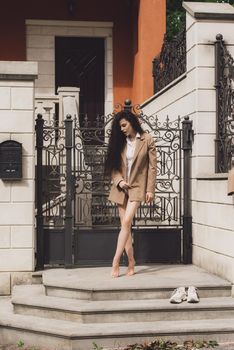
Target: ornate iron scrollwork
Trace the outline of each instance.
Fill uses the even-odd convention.
[[[170,83],[181,75],[186,71],[186,33],[185,29],[175,37],[169,40],[165,35],[163,44],[160,55],[156,57],[153,61],[153,67],[154,89],[154,93],[157,93],[165,87]]]
[[[84,122],[81,127],[77,117],[73,119],[73,130],[71,143],[72,191],[72,205],[74,225],[80,227],[114,226],[119,225],[118,207],[107,200],[110,189],[110,180],[104,177],[104,164],[110,132],[111,124],[114,117],[114,113],[104,117],[98,116],[94,126]],[[182,186],[181,164],[182,160],[181,153],[182,135],[181,122],[179,118],[173,121],[168,118],[162,121],[153,115],[149,116],[143,115],[140,111],[138,106],[133,110],[138,113],[143,129],[151,134],[155,140],[157,153],[157,179],[155,191],[155,201],[149,204],[143,203],[138,210],[134,222],[134,226],[182,226],[181,194]],[[45,123],[43,129],[43,144],[42,153],[44,174],[43,179],[43,209],[44,225],[50,227],[63,226],[67,196],[66,182],[68,170],[66,166],[66,144],[65,135],[66,127],[63,123],[60,127],[56,124],[49,125]]]
[[[216,65],[215,69],[216,73],[216,115],[216,172],[220,173],[227,172],[231,167],[234,160],[234,59],[226,47],[221,34],[216,35],[215,47],[216,59]]]

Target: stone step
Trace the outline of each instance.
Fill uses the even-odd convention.
[[[18,314],[73,321],[73,322],[88,323],[129,322],[145,322],[171,320],[175,321],[180,320],[194,320],[226,318],[234,318],[234,299],[230,297],[207,298],[201,299],[199,303],[195,304],[184,302],[180,304],[170,304],[169,299],[132,300],[126,301],[127,300],[111,301],[107,300],[103,301],[83,301],[53,297],[42,295],[28,297],[23,296],[13,297],[12,302],[14,306],[14,311]]]
[[[13,313],[11,302],[5,299],[0,301],[1,318],[0,319],[0,344],[16,343],[20,338],[29,346],[43,346],[48,349],[65,350],[86,350],[93,347],[92,343],[95,342],[101,347],[108,347],[125,346],[129,344],[146,342],[158,338],[174,341],[181,342],[188,339],[201,340],[208,340],[213,339],[219,342],[234,342],[234,318],[226,319],[216,319],[192,320],[188,321],[180,320],[176,322],[172,321],[136,322],[122,323],[104,323],[78,324],[74,322],[54,319],[49,319],[33,316],[18,315]]]
[[[45,295],[43,286],[15,286],[12,299],[15,313],[54,319],[67,320],[82,323],[100,323],[123,322],[144,322],[174,320],[172,321],[183,320],[214,319],[223,318],[234,318],[234,298],[226,297],[201,298],[199,303],[195,304],[184,302],[180,304],[171,304],[168,299],[122,300],[93,301],[69,299],[47,296]]]
[[[33,272],[32,275],[32,284],[42,284],[42,271],[36,271],[38,272]]]
[[[120,273],[120,278],[110,278],[110,267],[88,268],[82,268],[69,270],[65,269],[54,269],[43,272],[43,283],[46,289],[46,294],[51,296],[80,299],[89,300],[126,300],[133,299],[137,300],[150,299],[168,299],[175,288],[181,286],[188,286],[193,285],[199,288],[201,298],[210,297],[226,297],[231,296],[231,283],[208,273],[202,269],[192,265],[158,265],[156,266],[136,266],[136,275],[129,277],[124,275],[126,268],[121,266]]]
[[[168,299],[171,295],[174,289],[173,287],[169,288],[168,287],[160,288],[152,288],[130,289],[112,289],[82,288],[65,286],[61,286],[50,285],[45,283],[46,293],[49,296],[54,296],[63,298],[67,298],[89,300],[97,301],[106,300],[127,300],[132,299],[136,300],[157,299]],[[201,298],[216,297],[229,297],[231,294],[231,286],[198,286]]]

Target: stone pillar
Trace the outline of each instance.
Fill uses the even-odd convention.
[[[8,181],[0,179],[0,284],[0,294],[5,295],[11,293],[11,284],[20,279],[29,279],[29,272],[34,271],[35,261],[35,177],[35,159],[34,120],[34,82],[37,76],[37,63],[33,62],[16,62],[0,61],[0,142],[7,140],[14,140],[22,143],[22,179],[15,181]]]
[[[75,115],[78,119],[79,111],[79,96],[80,88],[72,87],[59,87],[57,91],[59,96],[59,121],[60,123],[65,120],[67,115],[70,114],[73,119]]]
[[[65,120],[67,115],[71,115],[73,120],[74,116],[77,118],[76,125],[77,129],[75,135],[75,143],[79,143],[82,144],[82,148],[79,147],[79,156],[82,160],[83,166],[89,174],[79,176],[86,176],[86,183],[89,179],[91,187],[92,175],[91,175],[92,171],[86,163],[84,148],[85,147],[83,143],[81,135],[78,132],[80,126],[79,123],[79,98],[80,88],[72,87],[59,87],[57,91],[59,96],[59,121],[60,123]],[[85,193],[76,194],[75,199],[77,211],[75,212],[76,218],[75,217],[76,222],[84,222],[86,226],[92,227],[92,222],[91,211],[85,215],[87,206],[90,209],[92,205],[92,192],[86,189]],[[83,169],[76,169],[79,173]]]
[[[194,111],[191,115],[194,125],[195,134],[192,155],[192,186],[193,190],[192,199],[193,231],[193,263],[227,279],[234,283],[234,215],[233,199],[227,196],[227,174],[215,174],[215,151],[216,127],[216,103],[215,80],[215,51],[214,44],[217,34],[222,34],[228,50],[234,58],[234,9],[231,5],[222,3],[214,3],[184,2],[183,5],[186,10],[187,44],[187,75],[192,78],[190,83],[194,91],[193,97]]]
[[[193,263],[234,283],[234,198],[227,196],[227,174],[215,174],[216,111],[215,72],[215,44],[217,34],[222,34],[228,49],[234,58],[234,9],[230,4],[220,3],[182,2],[186,12],[186,55],[187,71],[143,104],[144,112],[149,115],[158,116],[162,123],[168,115],[171,120],[175,120],[179,114],[182,118],[188,115],[193,122],[194,136],[194,143],[192,149],[192,208],[193,226],[192,231],[193,253]]]
[[[215,163],[214,159],[215,153],[216,121],[216,103],[215,80],[215,68],[214,43],[216,40],[216,35],[220,33],[223,35],[225,41],[228,45],[227,48],[234,57],[234,48],[233,50],[234,38],[233,34],[234,26],[234,9],[231,5],[222,3],[205,3],[183,2],[183,6],[186,11],[186,39],[187,61],[187,75],[190,80],[188,83],[193,87],[193,90],[191,103],[194,107],[191,114],[191,118],[193,121],[196,135],[193,148],[193,157],[197,159],[193,164],[193,171],[195,175],[203,173],[207,174],[211,174],[215,172]]]

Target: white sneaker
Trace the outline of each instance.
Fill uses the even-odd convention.
[[[197,290],[197,288],[193,286],[189,286],[188,289],[187,295],[188,293],[187,302],[190,303],[197,303],[199,302],[199,298]]]
[[[174,290],[170,299],[170,303],[176,303],[174,304],[180,303],[185,300],[187,299],[187,295],[185,289],[185,287],[179,287]]]

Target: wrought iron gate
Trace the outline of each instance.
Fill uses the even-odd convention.
[[[36,147],[37,151],[36,184],[37,228],[37,269],[43,269],[45,265],[59,264],[68,267],[79,265],[89,265],[93,266],[110,264],[113,257],[119,230],[118,207],[107,200],[110,187],[110,181],[104,178],[104,163],[111,123],[114,116],[97,117],[95,124],[91,125],[84,119],[81,128],[79,119],[68,116],[61,126],[55,121],[48,123],[39,114],[36,121]],[[187,117],[182,121],[178,118],[172,122],[167,118],[163,121],[154,116],[146,116],[141,113],[140,117],[143,129],[151,133],[155,140],[157,153],[157,178],[155,192],[156,196],[155,202],[148,204],[142,203],[136,214],[132,228],[135,256],[137,263],[153,263],[162,262],[169,263],[191,263],[191,231],[192,223],[190,203],[190,156],[192,145],[192,123]],[[132,108],[128,103],[123,108]]]

